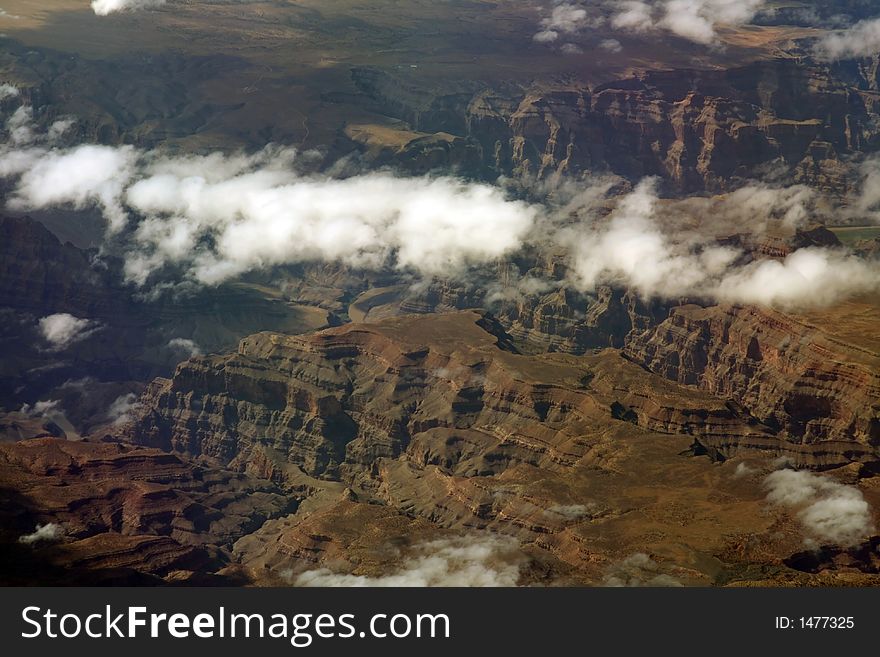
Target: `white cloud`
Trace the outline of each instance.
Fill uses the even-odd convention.
[[[559,286],[558,282],[526,275],[521,277],[515,277],[506,285],[499,282],[488,283],[484,302],[488,305],[506,301],[521,301],[529,297],[545,294]]]
[[[571,43],[566,43],[560,48],[560,52],[564,54],[570,55],[574,55],[583,54],[584,50],[579,46],[575,44]]]
[[[612,567],[603,581],[604,586],[611,587],[681,587],[682,585],[678,580],[671,576],[660,572],[660,565],[645,553],[634,553]]]
[[[651,2],[640,0],[630,0],[610,5],[616,9],[611,20],[612,27],[618,30],[639,33],[647,33],[662,28],[680,37],[699,43],[708,45],[717,42],[717,26],[722,25],[738,26],[750,23],[765,4],[767,0],[655,0]]]
[[[29,544],[33,544],[42,541],[56,541],[61,539],[64,534],[63,528],[59,525],[54,523],[49,523],[45,525],[37,525],[36,529],[33,533],[22,536],[18,539],[20,543]]]
[[[721,213],[719,219],[733,228],[743,226],[753,232],[764,232],[772,221],[787,229],[792,230],[805,225],[816,211],[814,206],[815,192],[804,184],[781,188],[754,183],[738,189],[728,194],[720,205],[716,204],[710,211]]]
[[[102,208],[112,231],[119,231],[125,224],[127,217],[120,203],[122,191],[131,174],[136,155],[134,149],[128,146],[116,147],[93,145],[84,145],[68,150],[60,151],[37,148],[21,152],[16,165],[9,163],[12,171],[6,168],[5,175],[21,174],[9,204],[12,208],[23,209],[29,208],[41,209],[64,205],[69,205],[79,209],[95,204]]]
[[[844,30],[838,30],[826,35],[817,41],[814,47],[814,54],[819,58],[825,60],[838,60],[848,58],[866,57],[876,55],[880,50],[880,18],[861,21]]]
[[[471,536],[432,541],[416,546],[410,556],[406,558],[395,573],[378,577],[370,577],[335,573],[326,568],[305,572],[297,576],[293,582],[298,586],[351,587],[515,587],[519,579],[521,565],[525,562],[525,556],[520,552],[518,542],[513,538],[494,535]]]
[[[622,44],[616,39],[605,39],[600,42],[599,47],[603,49],[612,53],[618,53],[622,52],[623,48]]]
[[[63,415],[63,412],[60,408],[60,400],[39,400],[32,406],[26,403],[21,407],[20,412],[31,417],[42,417],[51,418],[58,415]]]
[[[91,6],[95,14],[101,16],[105,16],[115,12],[132,11],[158,7],[164,5],[167,0],[93,0]]]
[[[591,516],[599,510],[598,504],[591,503],[588,505],[581,504],[567,505],[555,505],[546,509],[544,513],[549,516],[560,516],[567,520],[576,520]]]
[[[33,124],[32,111],[29,106],[19,106],[8,120],[7,118],[5,128],[10,142],[14,145],[19,146],[32,143],[36,139],[36,135]]]
[[[598,14],[593,14],[586,8],[576,3],[555,0],[548,16],[542,19],[539,24],[540,30],[533,36],[533,40],[540,43],[552,43],[558,40],[561,35],[575,35],[585,28],[598,26],[604,23],[604,17]]]
[[[8,143],[19,148],[26,146],[38,144],[54,144],[75,123],[71,118],[60,119],[53,122],[45,133],[39,133],[34,122],[32,108],[27,105],[20,105],[5,122]],[[24,172],[32,163],[32,159],[5,162],[0,169],[6,171]],[[4,98],[4,87],[8,87],[14,91],[13,96],[19,95],[18,89],[7,85],[0,85],[0,101]],[[8,147],[0,149],[0,158],[5,159],[9,157]],[[31,158],[40,153],[39,149],[35,148],[30,154]],[[22,154],[21,150],[12,152],[20,158]]]
[[[869,219],[876,223],[880,223],[880,156],[871,156],[859,165],[860,185],[858,195],[854,201],[852,209],[858,220]]]
[[[550,16],[542,20],[541,24],[545,29],[570,34],[575,33],[588,23],[588,12],[583,8],[571,3],[561,3],[552,8]]]
[[[99,323],[92,320],[79,318],[67,313],[58,313],[41,318],[38,324],[40,332],[44,339],[49,342],[54,350],[60,350],[88,337],[100,328]]]
[[[580,239],[574,244],[574,283],[583,289],[592,290],[602,283],[615,282],[632,287],[645,297],[659,296],[670,297],[683,296],[693,292],[703,285],[709,272],[716,276],[722,274],[736,257],[736,252],[722,247],[712,247],[699,254],[692,253],[686,245],[680,246],[670,242],[654,221],[657,200],[653,181],[645,181],[632,193],[621,199],[607,226],[591,233],[581,233]]]
[[[716,25],[742,25],[750,22],[764,4],[764,0],[667,0],[661,25],[678,36],[700,43],[709,44],[717,39]]]
[[[85,145],[69,148],[38,146],[5,149],[0,158],[0,176],[16,179],[11,204],[20,209],[94,205],[104,210],[110,235],[124,252],[126,279],[142,287],[165,275],[204,285],[215,285],[249,272],[305,262],[335,262],[358,268],[394,268],[424,277],[461,278],[472,267],[487,266],[526,247],[567,251],[571,267],[570,284],[585,292],[600,285],[617,284],[636,290],[642,297],[689,297],[790,308],[827,305],[844,298],[877,290],[880,283],[880,264],[858,258],[841,249],[805,248],[781,260],[753,259],[741,248],[721,245],[716,236],[736,231],[751,236],[773,225],[791,230],[807,223],[816,210],[815,194],[802,185],[781,189],[755,183],[720,198],[660,202],[653,179],[644,180],[634,191],[618,199],[609,217],[602,216],[613,184],[606,177],[582,185],[562,185],[554,200],[541,207],[509,198],[501,187],[446,177],[400,177],[384,171],[343,178],[298,173],[296,151],[271,147],[254,154],[173,157],[131,148]],[[487,283],[488,300],[511,299],[553,287],[545,281],[527,278],[528,288]],[[65,344],[66,332],[85,326],[69,315],[42,319],[57,345]],[[865,175],[865,190],[871,185],[870,173]]]
[[[611,24],[614,29],[639,33],[647,32],[654,28],[655,20],[653,16],[653,8],[651,4],[638,0],[628,0],[617,3],[619,6],[617,13],[612,17]]]
[[[16,97],[20,95],[20,90],[15,86],[8,83],[0,83],[0,101],[5,100],[9,98]]]
[[[68,118],[66,119],[60,119],[52,123],[49,128],[47,134],[47,138],[49,142],[55,142],[63,136],[76,122],[72,119]]]
[[[114,426],[121,426],[131,421],[134,412],[141,406],[137,401],[137,396],[131,392],[117,397],[110,406],[106,414],[106,418],[111,421]]]
[[[129,147],[87,146],[64,150],[27,149],[8,159],[0,173],[20,176],[11,205],[18,208],[44,208],[59,205],[97,205],[104,210],[111,232],[118,232],[127,222],[126,206],[144,218],[134,234],[125,266],[128,279],[142,284],[152,272],[167,264],[185,265],[191,277],[204,284],[216,284],[253,269],[315,260],[340,261],[355,267],[378,267],[387,264],[425,274],[451,275],[470,266],[494,260],[518,247],[537,215],[537,209],[522,202],[507,200],[500,188],[447,177],[400,178],[389,173],[373,173],[340,180],[322,176],[300,177],[290,165],[292,151],[268,149],[253,156],[164,157],[156,153],[140,153]]]
[[[539,43],[552,43],[559,39],[559,35],[557,31],[551,30],[542,30],[533,35],[533,40]]]
[[[485,384],[485,376],[471,368],[467,367],[452,367],[441,367],[430,370],[429,374],[434,377],[447,381],[453,381],[460,385],[466,385],[471,387]]]
[[[190,356],[198,356],[203,354],[202,350],[196,342],[190,339],[182,338],[173,338],[168,343],[168,347],[172,348],[172,349],[186,353]]]
[[[58,388],[65,389],[77,390],[81,392],[85,392],[99,383],[98,380],[91,376],[87,376],[79,379],[68,379]]]
[[[756,304],[785,308],[829,305],[842,299],[880,289],[880,265],[860,259],[842,250],[812,247],[797,250],[783,260],[766,259],[740,264],[742,253],[738,249],[718,245],[685,226],[678,230],[659,225],[656,193],[653,180],[643,181],[631,194],[622,198],[607,223],[588,232],[579,227],[562,233],[573,246],[573,283],[586,291],[604,283],[615,283],[635,289],[644,297],[674,298],[687,296],[710,298],[731,303]],[[803,216],[800,194],[785,190],[773,195],[779,200],[777,207],[782,222],[796,225]],[[742,212],[750,206],[748,200],[760,199],[768,207],[774,206],[765,190],[751,189],[733,197],[732,212]],[[769,219],[758,216],[758,226]]]
[[[809,472],[784,469],[772,473],[765,478],[764,485],[768,489],[767,500],[776,505],[798,509],[798,517],[811,541],[848,547],[858,545],[873,532],[874,523],[869,505],[858,488],[842,484],[830,478]]]
[[[828,306],[841,299],[873,292],[880,289],[880,267],[843,251],[811,247],[795,251],[783,260],[762,260],[727,273],[718,284],[715,296],[720,300],[743,304],[754,304],[791,309],[808,306]]]

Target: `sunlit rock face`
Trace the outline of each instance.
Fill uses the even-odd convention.
[[[679,70],[658,72],[647,71],[635,77],[591,85],[533,89],[519,97],[492,91],[481,91],[451,116],[407,112],[407,95],[398,96],[395,81],[376,72],[355,76],[356,82],[398,117],[412,114],[416,127],[426,131],[457,131],[479,144],[482,165],[495,173],[547,177],[605,170],[632,179],[655,175],[664,178],[679,192],[728,190],[772,167],[786,171],[789,178],[836,194],[848,191],[845,161],[850,154],[873,151],[877,147],[876,58],[865,66],[834,70],[822,65],[806,66],[792,59],[778,59],[720,71]],[[463,116],[465,129],[455,125]],[[406,152],[397,156],[406,163]]]
[[[880,192],[880,65],[876,1],[839,0],[808,11],[761,2],[617,3],[443,3],[364,0],[262,4],[161,0],[3,0],[0,63],[0,530],[0,583],[192,584],[313,586],[572,585],[642,586],[873,585],[880,583],[876,510],[880,501]]]

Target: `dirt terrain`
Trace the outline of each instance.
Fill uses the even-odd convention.
[[[0,584],[217,585],[482,584],[560,586],[863,586],[880,584],[880,292],[875,165],[880,143],[880,55],[823,61],[812,47],[842,11],[851,22],[874,15],[860,0],[804,13],[813,3],[775,2],[745,25],[720,25],[708,46],[658,29],[626,33],[604,19],[543,42],[534,36],[551,14],[551,3],[478,0],[210,2],[174,0],[150,9],[96,16],[86,0],[3,0],[0,23]],[[223,242],[220,233],[197,234],[141,287],[127,275],[133,249],[172,218],[185,230],[206,225],[244,197],[256,200],[228,221],[239,228],[266,199],[233,184],[279,174],[256,164],[222,180],[233,191],[221,202],[202,203],[197,194],[214,172],[174,174],[211,152],[218,166],[274,146],[297,149],[298,178],[280,178],[271,194],[378,175],[400,182],[453,180],[457,190],[479,184],[521,207],[543,208],[518,247],[476,263],[434,271],[309,253],[298,261],[264,255],[236,274],[207,284],[186,268]],[[800,304],[750,303],[711,292],[647,290],[616,272],[590,287],[576,277],[578,247],[637,214],[651,180],[650,220],[627,227],[633,249],[660,244],[674,272],[720,253],[740,275],[768,264],[786,270],[798,253],[820,254],[870,280],[850,295],[846,273],[833,279],[842,291]],[[31,156],[45,167],[81,146],[138,154],[126,185],[162,166],[187,201],[138,216],[131,186],[27,207],[21,181],[7,172]],[[257,238],[229,240],[227,250],[284,243],[277,224],[266,222]],[[129,222],[114,232],[105,220],[113,193]],[[331,247],[366,238],[343,221]],[[42,193],[48,196],[77,176],[56,176]],[[293,216],[321,215],[299,198]],[[651,269],[649,249],[632,270]]]

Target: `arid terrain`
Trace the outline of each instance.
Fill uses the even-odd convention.
[[[880,584],[880,42],[880,11],[873,2],[694,1],[692,14],[671,2],[456,0],[446,2],[166,0],[0,0],[0,584],[309,586],[871,586]]]

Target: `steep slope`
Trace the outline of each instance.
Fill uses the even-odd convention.
[[[244,339],[236,354],[193,358],[180,365],[172,379],[157,379],[144,394],[142,410],[128,434],[135,443],[171,450],[275,481],[304,500],[296,513],[272,521],[235,543],[235,556],[262,583],[289,581],[308,569],[327,566],[371,577],[424,548],[422,543],[488,531],[514,537],[524,552],[522,582],[598,582],[631,553],[651,551],[678,582],[706,584],[748,579],[808,582],[781,562],[798,551],[801,540],[796,522],[784,514],[768,514],[757,475],[739,476],[741,459],[786,455],[792,460],[827,466],[863,460],[868,482],[876,450],[851,441],[838,448],[794,445],[751,416],[741,405],[648,373],[613,350],[582,356],[557,353],[522,355],[492,317],[474,311],[434,315],[396,317],[373,324],[352,324],[301,337],[264,333]],[[774,537],[758,544],[746,537],[772,532]],[[764,564],[763,575],[749,569],[756,563]],[[738,446],[728,454],[715,447]],[[365,523],[377,531],[357,531]]]
[[[336,477],[369,471],[378,457],[396,458],[409,449],[438,449],[448,437],[449,469],[476,474],[498,473],[513,462],[545,467],[573,466],[589,452],[589,440],[583,439],[619,415],[648,429],[673,433],[724,435],[768,434],[755,421],[715,398],[692,390],[679,397],[676,387],[656,378],[640,384],[644,372],[610,352],[580,359],[564,355],[522,356],[503,348],[510,340],[492,317],[468,313],[394,318],[378,324],[345,326],[302,337],[263,333],[242,340],[237,354],[196,358],[181,363],[172,379],[154,381],[142,399],[145,411],[135,424],[134,442],[217,459],[220,463],[283,477],[283,469],[258,470],[273,463],[294,464],[312,476]],[[436,453],[421,456],[425,461],[444,460]]]
[[[875,450],[880,443],[880,350],[875,336],[880,310],[876,304],[847,303],[828,311],[798,316],[762,308],[725,306],[702,308],[691,305],[674,308],[666,321],[633,337],[624,350],[627,357],[656,373],[683,384],[696,386],[714,394],[738,400],[765,424],[775,429],[785,440],[835,452]],[[727,443],[723,447],[736,450],[736,445]]]
[[[429,133],[444,131],[467,137],[479,145],[484,172],[538,176],[607,171],[632,179],[654,175],[667,179],[678,192],[724,190],[758,175],[769,166],[786,171],[791,180],[807,183],[833,193],[846,193],[850,184],[846,174],[846,157],[855,153],[876,151],[879,142],[877,61],[841,64],[830,68],[798,56],[757,61],[744,66],[710,69],[645,70],[629,77],[599,84],[539,82],[519,93],[489,89],[477,92],[465,105],[460,97],[437,98],[431,112],[411,109],[405,82],[394,82],[394,73],[356,69],[352,77],[361,90],[379,102],[386,113],[409,122],[413,129]],[[407,164],[409,155],[400,152],[398,160]]]
[[[121,578],[131,572],[163,576],[175,571],[209,574],[228,561],[224,553],[236,539],[260,527],[266,519],[289,513],[297,503],[269,482],[188,463],[173,454],[117,443],[73,442],[49,437],[0,445],[0,495],[2,503],[3,529],[0,538],[4,551],[40,526],[53,525],[57,532],[44,541],[33,541],[31,559],[43,558],[50,564],[79,571],[107,572]],[[9,562],[1,575],[5,582],[14,576]],[[41,580],[40,572],[30,574]]]

